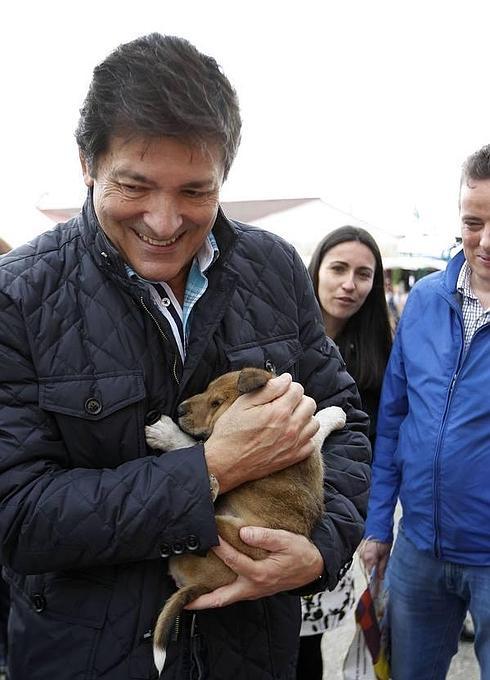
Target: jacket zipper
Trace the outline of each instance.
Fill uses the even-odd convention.
[[[200,657],[200,642],[201,640],[197,624],[196,614],[193,613],[191,622],[190,633],[191,657],[191,676],[192,680],[202,680],[204,677],[204,668],[203,663]]]
[[[172,641],[175,642],[178,640],[180,631],[181,623],[181,616],[179,613],[175,619],[173,624],[173,628],[171,638]]]
[[[150,317],[156,326],[161,336],[166,344],[170,345],[168,338],[162,329],[158,321],[146,305],[142,296],[140,296],[140,303],[143,308]],[[180,381],[177,372],[177,356],[174,352],[173,369],[173,376],[177,384],[180,385]]]
[[[439,487],[438,483],[439,473],[439,457],[443,435],[444,432],[451,400],[456,381],[460,371],[456,371],[453,375],[449,388],[442,420],[436,447],[436,451],[434,459],[435,470],[433,486],[434,498],[434,528],[435,532],[434,537],[434,553],[436,558],[440,558],[441,554],[440,545],[439,516]]]
[[[452,397],[456,383],[458,377],[464,364],[464,362],[476,335],[482,330],[490,325],[488,322],[480,327],[473,335],[466,351],[460,352],[456,371],[453,375],[449,388],[445,407],[438,438],[436,446],[436,451],[434,459],[435,463],[434,486],[434,551],[435,557],[439,559],[441,557],[439,519],[439,497],[438,488],[439,466],[439,457],[443,435],[446,423]],[[464,347],[464,329],[462,329],[462,344]]]

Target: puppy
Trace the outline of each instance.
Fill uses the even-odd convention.
[[[240,540],[239,531],[241,527],[250,525],[281,529],[308,536],[323,510],[323,466],[321,447],[325,438],[335,429],[340,429],[345,425],[346,415],[339,407],[329,407],[318,412],[315,417],[320,423],[320,428],[314,438],[315,452],[305,460],[261,479],[250,481],[218,497],[215,504],[216,521],[219,535],[240,551],[258,560],[266,556],[265,551],[249,546]],[[178,408],[178,422],[181,429],[168,417],[164,415],[156,424],[146,427],[146,440],[152,448],[166,450],[186,447],[209,437],[218,418],[239,396],[264,386],[274,375],[262,369],[246,368],[225,374],[210,383],[206,391],[182,402]],[[161,670],[164,660],[164,650],[174,621],[185,606],[199,596],[235,580],[237,576],[211,550],[205,558],[187,553],[169,559],[169,570],[180,589],[169,598],[158,618],[154,635],[155,655]]]

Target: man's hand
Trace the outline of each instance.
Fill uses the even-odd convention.
[[[216,422],[213,432],[204,446],[206,460],[209,471],[215,474],[220,484],[221,492],[225,492],[249,480],[261,478],[300,461],[312,454],[314,448],[312,438],[320,426],[313,417],[316,407],[314,400],[306,396],[301,385],[292,381],[292,377],[287,373],[268,381],[264,387],[251,393],[240,396],[224,414]]]
[[[375,567],[376,571],[376,577],[379,582],[384,578],[387,565],[389,558],[392,545],[391,543],[385,543],[380,541],[367,539],[362,544],[359,550],[359,555],[369,575]]]
[[[297,588],[311,582],[322,575],[324,564],[320,552],[306,537],[281,530],[276,530],[257,527],[243,527],[240,532],[241,539],[247,544],[264,549],[270,553],[263,560],[254,560],[235,549],[220,538],[220,545],[212,549],[238,576],[234,582],[198,598],[186,608],[191,609],[206,609],[226,606],[238,601],[257,599]]]

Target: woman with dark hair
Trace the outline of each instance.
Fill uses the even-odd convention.
[[[383,264],[379,247],[370,233],[359,227],[343,226],[327,234],[317,247],[308,268],[323,315],[327,335],[336,341],[350,373],[355,379],[362,399],[364,410],[371,416],[371,437],[375,431],[375,423],[381,385],[392,342],[392,334],[385,294]]]
[[[371,418],[370,439],[373,444],[376,430],[376,418],[382,381],[392,342],[392,332],[385,295],[383,266],[380,250],[374,238],[364,229],[351,226],[343,226],[327,234],[318,245],[314,252],[308,269],[323,316],[326,334],[336,342],[346,363],[348,372],[355,378],[360,393],[363,407]],[[351,568],[340,580],[335,590],[302,599],[303,618],[297,674],[297,680],[321,680],[323,672],[321,641],[323,633],[339,626],[354,603],[354,581]]]

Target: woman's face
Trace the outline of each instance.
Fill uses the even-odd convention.
[[[337,332],[341,330],[349,318],[355,314],[362,306],[372,288],[376,264],[375,256],[367,246],[357,241],[348,241],[335,246],[326,252],[320,265],[318,276],[318,295],[323,312],[328,332],[330,326]]]

